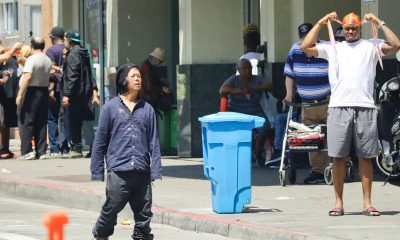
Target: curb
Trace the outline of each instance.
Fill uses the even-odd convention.
[[[271,227],[244,222],[231,220],[219,217],[180,211],[160,207],[154,204],[152,209],[154,214],[152,222],[168,225],[186,230],[196,231],[221,235],[227,237],[239,239],[254,240],[274,239],[291,240],[338,239],[327,236],[317,236],[313,234],[287,229]],[[105,200],[104,192],[58,184],[53,184],[3,178],[0,178],[0,191],[10,196],[24,199],[49,203],[56,205],[70,208],[74,208],[99,212]],[[130,208],[126,207],[119,215],[131,219],[132,215]]]

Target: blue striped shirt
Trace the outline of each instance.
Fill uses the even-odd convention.
[[[328,74],[328,62],[324,59],[320,58],[310,57],[300,50],[301,43],[299,42],[293,45],[288,55],[284,70],[284,75],[294,80],[296,84],[297,90],[301,98],[306,99],[319,99],[324,98],[330,94],[330,88]]]

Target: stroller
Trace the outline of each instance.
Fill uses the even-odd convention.
[[[286,186],[286,176],[288,176],[288,181],[292,184],[296,183],[297,174],[292,155],[297,152],[328,152],[324,145],[327,133],[327,129],[326,124],[321,124],[308,126],[292,121],[293,113],[293,108],[310,107],[322,105],[327,103],[326,101],[315,103],[299,103],[289,102],[285,100],[284,103],[289,109],[286,124],[286,128],[282,146],[281,160],[280,164],[279,173],[280,186]],[[324,172],[324,179],[327,184],[333,184],[332,169],[332,164],[331,162]],[[347,168],[347,172],[346,176],[352,180],[354,179],[354,170],[351,158],[347,158],[346,164]]]

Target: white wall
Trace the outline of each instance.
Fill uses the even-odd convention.
[[[243,53],[242,28],[243,28],[243,1],[219,0],[180,0],[180,29],[179,33],[180,37],[180,64],[227,63],[236,62]]]

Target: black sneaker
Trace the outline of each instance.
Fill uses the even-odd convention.
[[[304,184],[310,184],[325,183],[324,175],[320,173],[314,171],[310,171],[309,175],[304,179]]]
[[[280,167],[281,159],[281,150],[275,150],[271,157],[271,159],[267,161],[265,165],[267,166],[265,167],[272,168],[278,168]]]
[[[265,165],[266,161],[265,156],[264,157],[262,151],[257,153],[255,150],[253,153],[253,157],[257,166],[260,167],[265,167]]]

